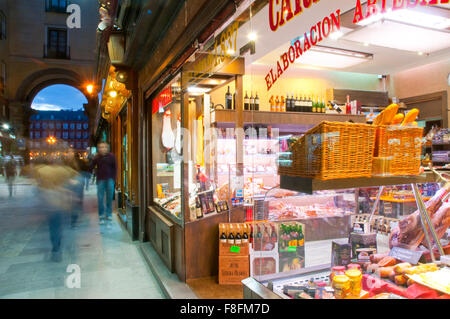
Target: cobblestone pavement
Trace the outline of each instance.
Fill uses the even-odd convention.
[[[34,197],[34,187],[29,180],[22,178],[18,179],[13,198],[8,198],[7,186],[0,176],[0,298],[163,298],[162,292],[144,260],[139,249],[119,223],[115,214],[112,227],[108,228],[98,223],[97,207],[95,192],[97,187],[93,184],[85,194],[84,209],[77,228],[73,229],[69,227],[69,217],[65,215],[62,246],[63,255],[61,263],[50,261],[50,251],[51,247],[47,221],[47,216],[36,208],[36,201]],[[68,288],[76,281],[70,280],[77,274],[72,272],[78,265],[80,270],[80,288]]]

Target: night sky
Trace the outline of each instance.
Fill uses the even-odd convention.
[[[38,110],[50,110],[54,111],[63,110],[78,110],[83,108],[83,103],[87,103],[85,96],[78,90],[70,86],[66,85],[53,85],[44,89],[37,94],[32,103],[32,108]]]

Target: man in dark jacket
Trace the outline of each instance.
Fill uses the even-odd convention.
[[[104,224],[106,219],[108,228],[112,219],[112,205],[114,190],[114,186],[117,173],[117,165],[115,157],[112,153],[109,152],[109,145],[105,142],[100,142],[97,146],[98,153],[92,161],[89,167],[89,171],[92,171],[96,166],[97,178],[97,193],[100,224]],[[106,195],[106,217],[105,214],[105,209],[104,205],[105,193]]]
[[[13,187],[14,183],[17,173],[17,163],[14,158],[12,154],[11,153],[10,158],[10,159],[5,165],[6,180],[8,185],[9,193],[9,197],[11,198],[13,194]]]

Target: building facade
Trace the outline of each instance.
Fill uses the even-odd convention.
[[[33,154],[53,147],[51,143],[49,143],[48,138],[53,137],[55,142],[53,143],[66,147],[70,147],[79,152],[84,154],[89,146],[89,122],[88,118],[83,111],[63,111],[39,111],[30,117],[29,138],[29,144],[30,152]]]
[[[90,113],[89,104],[94,105],[96,97],[89,95],[85,88],[87,83],[92,81],[95,68],[96,29],[98,22],[98,3],[94,1],[76,0],[72,1],[64,0],[55,1],[51,0],[1,0],[0,5],[0,119],[7,121],[14,130],[17,137],[28,137],[29,119],[32,113],[31,104],[35,96],[44,88],[54,84],[63,84],[70,85],[79,89],[86,95],[88,102],[85,106],[85,112]],[[69,4],[77,4],[80,9],[80,28],[70,28],[67,21],[71,13],[66,12]]]

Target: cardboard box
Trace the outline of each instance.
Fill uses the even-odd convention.
[[[242,280],[249,277],[249,256],[219,256],[219,285],[241,285]]]
[[[355,233],[351,233],[350,237],[350,241],[352,246],[352,257],[353,259],[357,258],[356,249],[363,248],[372,248],[377,249],[376,233],[362,234]]]
[[[224,243],[219,242],[219,256],[248,256],[249,254],[249,243],[241,244],[240,245]],[[239,252],[236,252],[236,249],[232,249],[232,246],[239,247]]]

